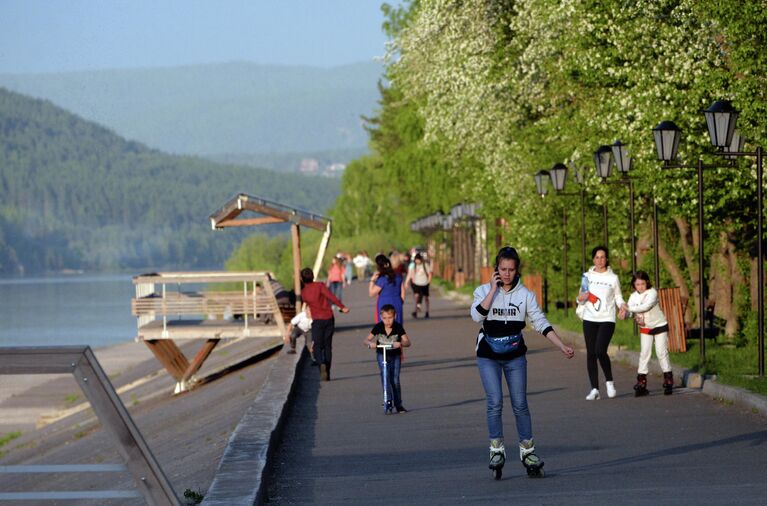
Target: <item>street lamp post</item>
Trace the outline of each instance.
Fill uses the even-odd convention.
[[[764,377],[765,371],[764,348],[764,280],[763,233],[763,166],[764,154],[762,146],[757,146],[754,152],[743,151],[744,139],[736,129],[736,123],[739,112],[727,101],[715,101],[704,113],[711,144],[719,150],[717,155],[735,161],[739,157],[755,157],[757,169],[756,179],[757,207],[757,301],[758,336],[758,369],[760,377]]]
[[[629,208],[630,220],[631,250],[631,266],[632,276],[636,271],[636,242],[634,226],[634,192],[633,181],[628,177],[628,173],[631,167],[631,161],[624,146],[620,141],[616,141],[612,146],[603,145],[598,148],[594,155],[595,166],[597,174],[602,180],[603,184],[618,184],[628,186],[630,204]],[[613,163],[621,173],[621,179],[616,182],[606,181],[611,173]]]
[[[567,167],[561,163],[556,163],[549,171],[543,170],[537,172],[534,176],[538,193],[543,198],[548,192],[548,188],[547,183],[549,178],[554,188],[557,196],[579,196],[581,205],[581,260],[582,270],[585,271],[586,254],[585,237],[585,192],[583,186],[583,174],[579,171],[575,170],[575,175],[576,181],[580,184],[579,192],[564,192],[567,175]],[[568,275],[568,267],[567,222],[567,211],[566,206],[563,206],[563,216],[562,220],[563,226],[563,293],[565,316],[568,314],[568,299],[567,295]]]
[[[764,377],[764,335],[762,234],[763,216],[762,174],[763,154],[762,149],[758,146],[755,152],[741,152],[741,135],[735,136],[735,123],[738,114],[729,102],[720,101],[715,103],[704,112],[712,144],[721,150],[716,154],[732,161],[726,164],[704,164],[700,157],[695,165],[675,164],[681,134],[681,130],[671,121],[663,121],[653,129],[658,159],[664,162],[664,168],[696,169],[697,176],[698,212],[698,240],[699,244],[698,265],[699,303],[698,311],[699,323],[700,357],[701,365],[705,365],[704,314],[705,310],[704,289],[704,250],[703,171],[709,168],[734,168],[735,159],[740,156],[755,156],[757,160],[757,189],[758,211],[757,228],[758,284],[758,322],[759,374]]]

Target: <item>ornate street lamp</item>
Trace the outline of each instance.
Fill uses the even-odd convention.
[[[549,171],[544,170],[539,170],[534,176],[537,192],[541,197],[545,197],[547,195],[548,191],[547,183],[550,177]]]
[[[636,242],[634,228],[634,196],[633,181],[628,177],[628,173],[632,165],[632,162],[627,150],[620,140],[616,140],[612,146],[601,145],[594,154],[595,167],[597,174],[605,184],[619,184],[628,186],[629,190],[630,210],[631,260],[631,266],[632,274],[636,272]],[[608,182],[607,179],[611,173],[611,167],[613,163],[621,174],[621,180],[617,182]]]
[[[629,156],[626,147],[620,140],[616,140],[611,147],[612,151],[612,159],[618,171],[622,174],[627,174],[632,167],[632,160]]]
[[[676,159],[678,150],[679,142],[681,135],[681,131],[677,125],[671,121],[661,121],[653,130],[657,153],[658,160],[664,161],[668,164]]]
[[[584,199],[585,192],[582,184],[583,178],[581,172],[576,170],[576,179],[579,183],[580,188],[578,193],[573,192],[569,193],[563,191],[566,183],[568,169],[563,163],[555,163],[550,170],[540,170],[534,175],[537,191],[541,197],[545,197],[548,192],[548,186],[547,182],[549,178],[556,192],[556,196],[580,196],[581,204],[581,254],[582,268],[585,272],[585,214]],[[567,267],[568,263],[567,226],[567,207],[563,205],[563,263],[562,267],[563,275],[563,294],[565,317],[568,313],[568,299],[567,295],[568,275],[568,271]]]
[[[739,113],[729,101],[716,101],[704,112],[710,139],[713,146],[717,147],[719,151],[718,155],[734,162],[740,157],[756,157],[757,175],[756,187],[757,199],[757,307],[758,331],[758,368],[760,377],[764,377],[765,369],[764,350],[764,266],[763,243],[763,170],[764,152],[762,146],[757,146],[754,152],[743,151],[744,139],[736,128],[736,123]]]
[[[739,112],[735,110],[729,101],[715,101],[709,108],[704,111],[709,134],[712,145],[720,149],[728,148],[731,145],[737,119]]]
[[[597,175],[604,180],[610,176],[611,172],[611,160],[612,150],[611,146],[601,145],[594,154],[594,159]]]
[[[743,141],[740,135],[736,135],[735,123],[739,114],[728,101],[717,101],[704,111],[711,144],[719,149],[717,155],[734,162],[740,156],[755,156],[757,160],[757,186],[758,222],[757,226],[758,286],[757,302],[758,320],[759,375],[764,377],[764,314],[762,233],[763,225],[763,152],[762,147],[757,147],[755,152],[742,152]],[[697,168],[698,212],[698,284],[700,288],[698,314],[700,325],[700,346],[701,364],[705,363],[704,317],[705,312],[704,293],[704,229],[703,196],[703,170],[707,168],[734,168],[733,163],[721,164],[704,164],[700,158],[694,166],[675,163],[681,131],[672,121],[663,121],[653,129],[658,159],[664,162],[664,168]]]
[[[563,190],[565,185],[567,173],[567,168],[564,164],[560,163],[556,163],[549,171],[552,183],[554,187],[555,191],[559,192]]]

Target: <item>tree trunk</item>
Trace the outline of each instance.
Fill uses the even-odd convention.
[[[680,268],[664,246],[663,240],[659,238],[658,250],[660,260],[663,262],[663,266],[670,275],[675,285],[680,288],[680,297],[685,307],[685,321],[689,323],[691,319],[691,311],[689,301],[690,297],[689,293],[689,289],[683,274]]]
[[[699,269],[695,254],[696,247],[699,247],[698,242],[697,234],[692,234],[690,225],[685,218],[678,217],[673,218],[679,232],[679,243],[682,249],[684,256],[690,275],[690,279],[693,289],[692,293],[693,297],[693,304],[688,304],[688,309],[692,315],[694,310],[697,319],[692,324],[698,325],[702,325],[702,315],[697,315],[700,304],[700,299],[702,292],[702,288],[699,281]]]
[[[707,307],[713,304],[715,316],[725,320],[725,336],[731,340],[739,329],[739,324],[737,311],[738,303],[738,288],[742,282],[742,276],[738,267],[736,248],[726,231],[721,231],[717,251],[712,255],[710,275],[710,297],[707,301]]]

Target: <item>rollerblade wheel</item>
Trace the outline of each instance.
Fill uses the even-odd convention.
[[[528,476],[531,478],[543,478],[545,475],[545,473],[541,465],[541,467],[536,468],[532,468],[532,467],[527,469]]]

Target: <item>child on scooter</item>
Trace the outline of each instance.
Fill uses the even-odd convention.
[[[411,342],[402,325],[395,321],[396,313],[394,306],[386,304],[380,308],[380,321],[373,327],[363,343],[367,347],[376,351],[379,368],[381,372],[382,385],[386,388],[386,398],[385,413],[392,413],[392,403],[398,414],[407,412],[402,403],[402,398],[400,380],[400,375],[402,348],[411,346]],[[386,352],[386,367],[384,367],[384,350],[378,345],[386,345],[391,346]],[[386,379],[384,375],[384,369],[386,369]]]

